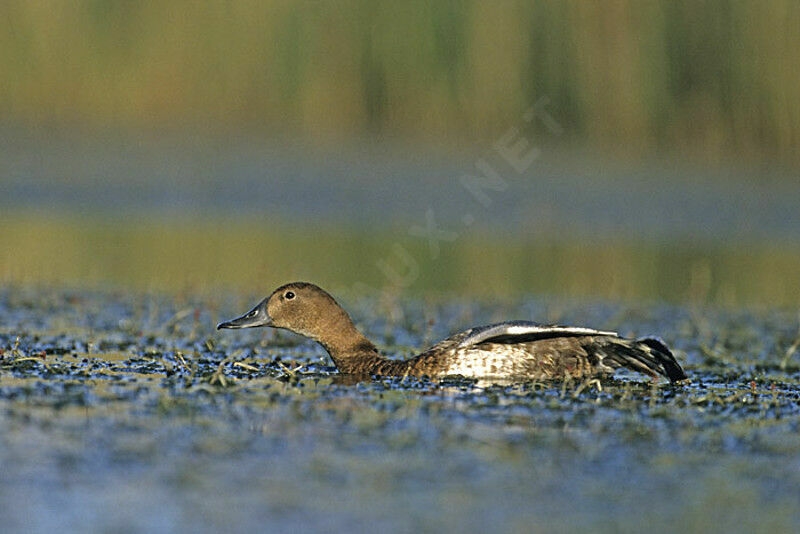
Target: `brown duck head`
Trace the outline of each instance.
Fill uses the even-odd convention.
[[[285,329],[312,339],[323,345],[340,369],[347,364],[343,361],[348,357],[376,351],[375,347],[357,330],[349,316],[329,294],[314,284],[303,282],[294,282],[280,287],[246,314],[218,325],[216,329],[233,329],[266,326]]]

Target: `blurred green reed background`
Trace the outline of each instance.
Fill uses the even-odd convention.
[[[243,295],[260,295],[291,279],[313,280],[341,294],[357,295],[372,294],[440,297],[466,295],[513,300],[532,293],[562,297],[590,297],[728,306],[796,306],[800,301],[800,287],[797,283],[800,249],[775,244],[753,243],[652,243],[611,237],[602,240],[532,237],[500,242],[491,234],[473,234],[443,248],[439,257],[432,260],[425,241],[409,238],[405,228],[374,229],[332,225],[322,227],[254,217],[234,219],[139,219],[100,224],[90,217],[15,214],[0,238],[0,283],[104,286],[113,283],[133,288],[173,292],[230,290]],[[389,266],[389,275],[377,265],[381,262]]]
[[[627,156],[674,153],[712,163],[754,158],[794,165],[800,162],[800,75],[796,54],[800,47],[800,4],[795,0],[741,1],[503,1],[497,2],[444,0],[311,2],[252,0],[229,2],[118,2],[102,0],[53,1],[5,0],[0,7],[0,115],[16,124],[143,127],[186,125],[222,132],[243,129],[275,135],[291,134],[316,139],[381,136],[447,144],[493,140],[538,99],[546,96],[563,127],[562,142]]]
[[[501,295],[531,293],[618,298],[796,306],[800,301],[800,236],[795,219],[785,225],[793,237],[740,239],[690,240],[678,224],[675,238],[649,240],[613,233],[602,239],[552,229],[534,234],[517,224],[509,233],[473,226],[432,260],[422,239],[409,239],[407,223],[379,220],[350,225],[312,218],[315,208],[336,201],[330,212],[355,213],[362,207],[346,202],[348,188],[379,188],[392,174],[349,177],[335,158],[323,180],[336,183],[337,200],[321,199],[312,177],[293,189],[291,178],[276,189],[292,215],[236,216],[236,205],[223,214],[181,208],[180,190],[206,187],[211,200],[227,187],[246,191],[256,183],[268,183],[287,168],[254,165],[228,174],[209,163],[202,169],[154,149],[162,137],[224,139],[225,149],[207,141],[209,154],[235,160],[238,140],[265,147],[286,141],[326,147],[405,146],[411,165],[421,150],[464,155],[465,166],[474,166],[476,149],[486,150],[542,98],[559,127],[555,134],[545,122],[533,125],[535,142],[566,159],[588,153],[633,162],[660,161],[669,171],[664,177],[687,189],[702,180],[677,168],[690,162],[704,168],[787,169],[781,185],[793,186],[800,157],[800,4],[797,0],[739,1],[464,1],[442,0],[309,2],[276,0],[123,2],[99,0],[51,1],[7,0],[0,3],[0,140],[10,147],[0,153],[16,160],[0,168],[0,284],[109,284],[170,290],[226,288],[258,294],[288,279],[307,278],[333,288],[394,288],[399,292]],[[121,216],[97,200],[117,195],[168,197],[178,207],[168,214],[134,216],[136,199]],[[393,243],[401,243],[417,261],[414,283],[394,284],[376,265],[391,254]],[[647,183],[610,175],[605,187],[636,195],[629,203],[654,195]],[[81,142],[48,144],[52,138],[110,140],[109,153],[75,150]],[[770,187],[775,175],[757,170],[745,178]],[[421,194],[408,220],[422,217],[427,199]],[[504,218],[502,208],[484,213],[483,221]],[[557,180],[534,172],[525,180]],[[545,201],[535,198],[530,205],[546,212]],[[457,173],[440,191],[457,185]],[[135,180],[129,168],[145,168]],[[103,186],[106,197],[89,195]]]

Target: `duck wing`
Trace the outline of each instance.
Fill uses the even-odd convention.
[[[472,328],[450,336],[410,361],[420,374],[432,376],[444,374],[462,374],[466,376],[493,376],[498,373],[504,376],[540,376],[546,378],[562,378],[562,367],[583,367],[583,373],[589,374],[610,372],[622,366],[652,376],[659,374],[666,376],[673,382],[686,379],[686,375],[678,362],[664,343],[654,338],[625,339],[616,332],[599,330],[591,328],[541,324],[529,321],[510,321]],[[512,345],[502,350],[497,345]],[[487,374],[487,364],[491,368]]]
[[[549,325],[528,321],[507,321],[473,328],[452,337],[459,338],[457,348],[461,349],[485,342],[500,343],[522,343],[542,339],[558,337],[591,336],[608,336],[619,337],[618,332],[596,330],[591,328],[554,325]]]

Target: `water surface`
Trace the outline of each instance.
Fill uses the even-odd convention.
[[[401,357],[462,327],[510,317],[579,323],[637,335],[660,333],[686,367],[692,383],[682,386],[654,383],[630,373],[595,383],[492,385],[461,381],[386,380],[356,384],[341,383],[319,346],[296,336],[267,331],[215,332],[214,322],[246,309],[250,297],[7,288],[0,291],[0,519],[7,529],[95,531],[164,530],[193,532],[302,529],[316,531],[418,530],[595,531],[795,532],[800,526],[800,374],[798,316],[790,311],[722,311],[703,307],[641,306],[611,302],[524,298],[515,303],[402,299],[389,303],[361,297],[344,296],[359,326],[390,353]]]

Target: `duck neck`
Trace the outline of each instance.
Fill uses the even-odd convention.
[[[346,374],[359,374],[368,371],[370,365],[382,360],[375,345],[356,328],[349,316],[345,316],[346,321],[340,319],[337,323],[326,330],[326,335],[320,336],[316,339],[325,349],[328,353],[339,371]]]

